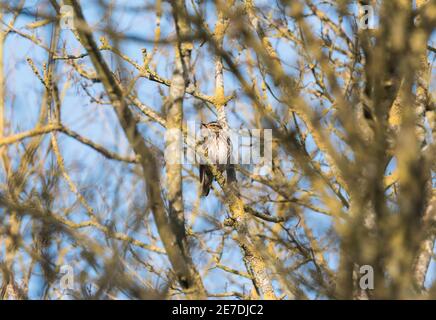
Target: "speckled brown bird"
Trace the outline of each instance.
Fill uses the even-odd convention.
[[[236,181],[236,174],[234,165],[230,163],[230,159],[232,151],[232,146],[230,137],[228,132],[220,122],[215,121],[214,121],[201,125],[203,142],[202,145],[205,155],[210,162],[214,164],[218,171],[222,173],[226,171],[227,183],[231,183]],[[214,179],[210,166],[206,164],[200,164],[199,171],[199,176],[202,189],[201,195],[204,196],[208,195]]]

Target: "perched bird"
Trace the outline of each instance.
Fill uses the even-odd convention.
[[[201,134],[203,139],[201,143],[206,157],[210,163],[213,163],[215,168],[222,174],[225,170],[227,179],[225,183],[229,184],[236,181],[236,174],[234,165],[230,163],[230,159],[232,152],[232,145],[228,130],[224,129],[224,126],[218,121],[214,121],[201,125]],[[201,196],[207,196],[209,192],[214,179],[210,166],[206,164],[201,163],[199,169],[199,175],[202,188]]]

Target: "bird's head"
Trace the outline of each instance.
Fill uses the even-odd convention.
[[[202,123],[200,128],[210,130],[213,132],[217,133],[221,131],[222,131],[223,128],[221,124],[220,125],[217,121],[213,121],[208,123]]]

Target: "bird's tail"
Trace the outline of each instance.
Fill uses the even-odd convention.
[[[206,197],[209,193],[213,180],[213,175],[208,166],[204,165],[200,165],[199,172],[200,170],[200,181],[202,189],[202,191],[201,196],[202,196]]]
[[[227,183],[230,186],[237,182],[236,176],[236,172],[234,164],[229,164],[226,169]]]

